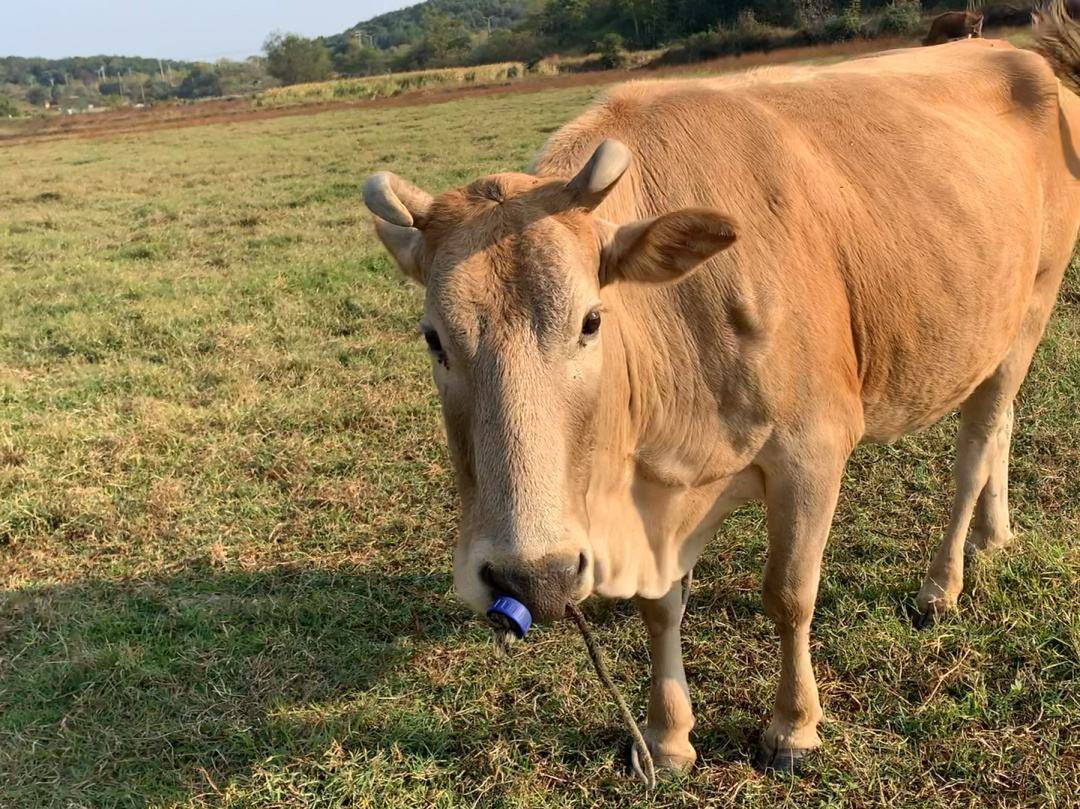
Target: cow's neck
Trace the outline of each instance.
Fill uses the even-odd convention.
[[[617,285],[605,291],[604,371],[593,466],[588,498],[591,539],[607,583],[600,586],[601,594],[623,597],[636,594],[657,597],[692,565],[703,543],[726,513],[753,494],[746,470],[756,448],[723,414],[726,382],[736,370],[735,344],[724,336],[723,316],[708,324],[691,322],[683,304],[689,289],[678,292]]]

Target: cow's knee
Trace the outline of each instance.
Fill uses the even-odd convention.
[[[789,582],[783,572],[767,565],[762,588],[762,603],[765,613],[776,625],[781,632],[786,627],[796,629],[808,625],[812,619],[816,594],[816,582],[806,580],[798,583]]]

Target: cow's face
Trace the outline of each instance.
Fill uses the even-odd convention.
[[[602,573],[594,567],[585,499],[591,475],[602,380],[606,313],[601,298],[601,286],[617,279],[656,283],[675,280],[734,240],[731,221],[710,210],[691,209],[616,228],[591,214],[628,167],[630,153],[619,143],[606,140],[578,176],[569,181],[515,174],[494,175],[434,198],[389,173],[372,176],[365,185],[365,201],[376,216],[377,232],[404,272],[427,289],[420,329],[428,349],[439,394],[461,502],[461,530],[455,554],[455,584],[458,594],[478,611],[486,611],[495,593],[506,592],[526,604],[538,621],[562,616],[567,604],[587,598]]]

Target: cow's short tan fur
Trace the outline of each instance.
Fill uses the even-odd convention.
[[[485,560],[537,560],[560,550],[588,552],[589,565],[578,596],[636,597],[649,631],[653,666],[647,737],[663,767],[684,768],[696,759],[689,734],[694,723],[680,653],[678,584],[731,509],[751,499],[767,503],[769,548],[763,579],[764,608],[779,630],[782,663],[773,716],[763,741],[767,756],[796,756],[819,745],[820,703],[809,653],[809,632],[823,553],[846,459],[859,441],[891,441],[961,409],[952,516],[919,593],[918,607],[932,614],[954,607],[962,585],[965,541],[980,549],[1008,542],[1007,479],[1012,403],[1051,311],[1080,224],[1080,100],[1062,87],[1042,57],[997,41],[969,40],[934,48],[897,51],[826,68],[765,71],[735,79],[645,82],[626,84],[550,138],[528,174],[497,174],[433,199],[395,178],[393,189],[416,228],[378,222],[380,235],[406,271],[426,286],[425,325],[438,331],[447,353],[433,364],[463,508],[454,582],[462,597],[482,611],[491,595],[477,571]],[[629,168],[593,211],[564,187],[604,137],[620,140],[634,156]],[[597,339],[580,338],[581,319],[596,304],[604,307]],[[668,212],[659,226],[633,225]]]

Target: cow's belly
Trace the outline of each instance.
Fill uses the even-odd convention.
[[[906,389],[906,396],[892,396],[887,399],[864,404],[865,442],[878,443],[890,443],[905,435],[917,432],[931,426],[956,409],[968,398],[978,385],[992,373],[998,363],[994,363],[978,372],[948,381],[949,385],[928,385],[925,379],[912,379]]]
[[[1007,280],[987,283],[980,292],[978,301],[968,302],[961,299],[950,306],[943,306],[939,320],[923,315],[917,329],[904,328],[893,335],[893,339],[866,357],[862,395],[865,441],[889,442],[932,425],[962,404],[982,382],[994,373],[1013,347],[1030,304],[1033,273],[1016,272]]]
[[[865,240],[859,247],[866,258],[856,277],[849,278],[866,438],[885,442],[933,424],[964,401],[976,387],[996,370],[1013,346],[1029,309],[1044,247],[1045,213],[1041,178],[1031,176],[1023,150],[998,143],[995,170],[982,172],[979,187],[965,191],[963,177],[975,175],[977,166],[965,164],[963,172],[948,171],[920,183],[922,206],[911,201],[895,213],[882,243],[896,245],[909,233],[918,233],[919,242],[894,252]]]

